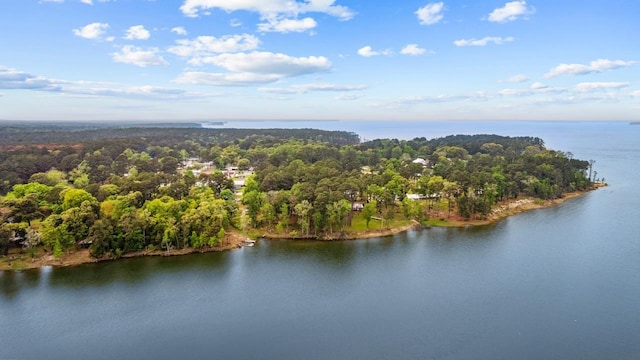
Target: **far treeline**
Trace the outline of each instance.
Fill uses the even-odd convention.
[[[218,129],[133,127],[127,128],[76,129],[72,127],[47,129],[44,134],[39,128],[0,127],[0,253],[6,254],[10,247],[19,247],[33,255],[43,248],[57,256],[69,250],[88,247],[94,257],[117,257],[129,252],[211,247],[222,243],[233,228],[260,234],[267,232],[289,237],[327,237],[354,229],[357,222],[369,230],[372,219],[389,228],[399,220],[427,223],[429,219],[486,218],[497,202],[522,196],[550,199],[562,197],[565,192],[589,189],[596,176],[592,162],[575,159],[572,154],[546,149],[542,140],[534,137],[507,137],[495,135],[451,136],[436,139],[416,138],[412,140],[382,139],[364,142],[354,133],[305,129]]]

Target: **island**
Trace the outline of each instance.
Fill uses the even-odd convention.
[[[0,125],[0,270],[18,270],[48,265],[63,266],[138,256],[165,256],[224,250],[253,245],[253,239],[277,238],[288,239],[341,240],[384,236],[419,227],[483,225],[526,210],[550,206],[606,184],[593,168],[595,161],[575,159],[571,153],[547,149],[542,139],[535,137],[512,137],[489,134],[458,135],[429,139],[420,136],[411,140],[383,139],[361,141],[356,133],[307,129],[248,129],[202,128],[187,126],[122,124],[100,125],[12,123]]]

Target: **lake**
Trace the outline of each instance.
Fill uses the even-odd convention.
[[[567,201],[560,206],[523,213],[490,226],[454,229],[433,228],[382,238],[340,242],[259,241],[254,248],[169,258],[143,258],[74,267],[0,273],[0,359],[168,359],[173,358],[264,359],[628,359],[640,358],[640,128],[626,123],[518,122],[375,122],[318,122],[302,123],[246,122],[226,123],[225,127],[307,127],[353,131],[368,139],[383,137],[409,138],[482,133],[540,136],[549,148],[572,152],[576,158],[597,160],[594,167],[610,186]]]

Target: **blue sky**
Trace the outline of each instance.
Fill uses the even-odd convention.
[[[239,119],[360,120],[640,120],[640,44],[637,40],[640,2],[625,0],[434,1],[285,0],[1,0],[0,23],[0,119],[25,120],[235,120]]]

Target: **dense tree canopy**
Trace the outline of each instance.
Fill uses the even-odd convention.
[[[231,227],[265,228],[284,233],[292,231],[305,237],[345,231],[353,221],[354,210],[361,211],[368,229],[373,218],[387,225],[397,214],[418,221],[433,217],[450,217],[454,213],[465,218],[487,216],[498,201],[525,195],[545,199],[559,198],[569,191],[587,189],[592,183],[591,163],[573,158],[572,154],[546,149],[541,139],[529,137],[507,137],[495,135],[453,136],[436,139],[416,138],[412,140],[381,139],[360,143],[356,134],[305,129],[293,130],[208,129],[139,127],[133,128],[56,128],[0,127],[0,140],[0,204],[1,236],[3,252],[16,239],[27,247],[39,242],[56,255],[78,246],[88,246],[94,256],[115,256],[144,249],[177,249],[189,246],[198,248],[220,244]]]

